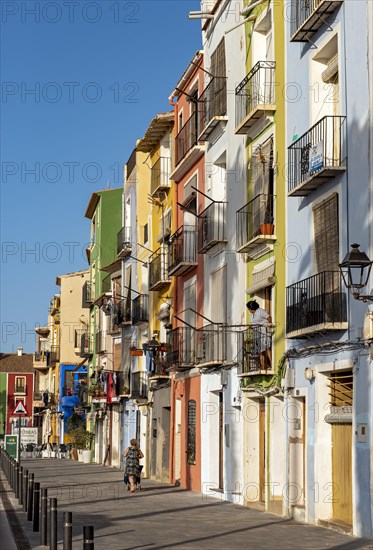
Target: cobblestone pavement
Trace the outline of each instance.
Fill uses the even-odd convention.
[[[159,550],[163,549],[178,550],[191,549],[216,550],[271,549],[317,550],[321,549],[346,550],[373,550],[373,542],[348,536],[331,530],[302,524],[267,513],[250,509],[193,493],[180,488],[147,480],[142,481],[142,491],[131,495],[122,482],[123,472],[93,464],[87,465],[73,461],[60,459],[23,460],[23,466],[35,474],[35,480],[48,489],[48,497],[56,497],[58,501],[58,532],[59,550],[62,546],[62,515],[65,510],[73,513],[73,550],[82,550],[82,533],[84,525],[94,525],[95,550]],[[12,505],[32,549],[46,549],[40,545],[39,533],[32,533],[32,526],[11,492],[6,489],[6,496]],[[5,546],[1,545],[2,550],[11,550]],[[23,550],[18,544],[18,550]]]

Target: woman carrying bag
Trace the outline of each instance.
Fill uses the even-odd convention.
[[[137,446],[137,439],[131,439],[130,444],[131,446],[126,449],[123,454],[123,457],[126,458],[126,464],[124,476],[128,476],[130,483],[130,492],[133,493],[136,491],[136,479],[140,478],[141,469],[140,469],[139,460],[144,457],[143,453]]]

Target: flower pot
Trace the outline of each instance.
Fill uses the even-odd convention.
[[[91,450],[83,450],[82,453],[82,462],[86,464],[91,462]]]
[[[83,451],[82,449],[78,449],[77,454],[78,452],[78,460],[79,462],[83,462]]]
[[[260,231],[262,235],[273,235],[274,231],[274,224],[268,223],[263,223],[265,224],[260,224]]]
[[[71,459],[76,460],[78,460],[78,453],[76,449],[72,449],[70,453],[70,455]]]
[[[141,356],[143,355],[143,351],[138,349],[131,349],[130,351],[130,355],[133,356]]]

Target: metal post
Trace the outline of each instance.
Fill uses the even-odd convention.
[[[35,482],[34,486],[33,505],[33,532],[38,532],[39,530],[39,524],[40,502],[40,484],[39,482]]]
[[[14,463],[13,458],[10,458],[10,470],[9,481],[11,489],[13,490],[13,486],[14,470]]]
[[[19,499],[19,463],[17,462],[15,466],[15,498]]]
[[[48,522],[47,513],[48,505],[47,488],[42,488],[41,491],[41,514],[40,537],[40,545],[47,545],[47,536],[48,530],[47,532]]]
[[[63,519],[63,550],[72,550],[72,513],[70,512],[64,512]]]
[[[23,509],[26,513],[27,512],[28,498],[28,478],[29,472],[27,468],[25,471],[24,469],[24,479],[23,498]]]
[[[19,417],[18,420],[18,443],[17,456],[19,467],[21,463],[21,417]]]
[[[27,519],[28,521],[32,521],[33,515],[33,502],[34,482],[34,474],[30,472],[29,476],[28,489],[28,494],[27,515]]]
[[[23,466],[20,466],[19,471],[18,490],[18,498],[19,504],[23,504]]]
[[[57,550],[57,498],[50,498],[50,550]]]
[[[94,550],[94,526],[83,526],[83,550]]]

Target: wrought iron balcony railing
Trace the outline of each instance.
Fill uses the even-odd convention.
[[[199,130],[200,132],[199,139],[203,141],[207,140],[213,130],[222,119],[226,121],[227,105],[227,81],[226,77],[214,77],[206,87],[202,93],[198,100],[199,112]]]
[[[166,245],[162,245],[150,258],[149,263],[149,291],[155,291],[160,290],[171,283],[170,277],[168,273],[168,263],[169,255],[168,248]]]
[[[286,292],[286,332],[288,338],[296,338],[324,331],[337,330],[344,330],[348,328],[347,319],[347,299],[343,284],[341,273],[336,271],[324,271],[287,287]]]
[[[131,254],[132,250],[131,237],[131,228],[125,225],[117,234],[117,255],[119,258],[123,258]]]
[[[273,370],[272,359],[272,353],[273,339],[275,332],[275,324],[262,325],[252,324],[238,335],[238,355],[240,368],[239,375],[251,375],[254,373],[264,373]]]
[[[106,331],[101,330],[96,333],[95,337],[96,343],[96,352],[97,354],[104,353],[107,351],[106,338]]]
[[[166,366],[167,368],[192,367],[196,360],[195,347],[195,330],[190,327],[178,327],[168,332],[167,339]]]
[[[151,195],[155,194],[159,191],[165,190],[170,188],[171,161],[171,159],[166,157],[160,157],[151,168]]]
[[[346,116],[325,116],[288,147],[288,193],[292,196],[306,196],[319,187],[346,169]]]
[[[195,331],[196,349],[196,362],[198,366],[219,366],[227,360],[227,331],[223,329],[216,324],[209,324]]]
[[[82,289],[82,308],[88,308],[92,305],[93,301],[93,286],[91,282],[86,281],[83,286]]]
[[[180,275],[188,271],[197,265],[197,234],[195,226],[182,226],[169,238],[169,275]]]
[[[238,211],[236,220],[237,224],[237,252],[246,252],[250,253],[252,249],[261,243],[275,240],[274,231],[274,206],[275,196],[268,194],[260,194]]]
[[[317,31],[325,22],[328,16],[334,12],[342,3],[343,0],[292,0],[291,9],[291,28],[290,32],[291,36],[291,41],[296,42],[305,42],[310,40]]]
[[[18,394],[21,394],[26,395],[27,392],[26,387],[25,385],[17,385],[19,386],[15,386],[15,388],[14,392]]]
[[[275,99],[275,83],[274,79],[275,71],[275,62],[267,61],[259,61],[236,88],[235,92],[236,98],[236,117],[235,121],[237,134],[247,134],[250,129],[257,120],[265,114],[271,114],[276,110]]]
[[[198,217],[198,253],[206,253],[207,251],[218,243],[227,242],[226,233],[226,203],[222,202],[214,202],[206,208]]]
[[[135,325],[142,323],[146,323],[149,321],[148,298],[148,294],[140,294],[132,300],[132,324]]]
[[[75,353],[79,353],[80,357],[90,358],[93,354],[93,350],[92,339],[85,328],[81,330],[75,330]]]
[[[143,372],[131,372],[131,386],[130,391],[132,399],[147,399],[148,387],[147,374]]]
[[[197,115],[194,113],[187,121],[183,126],[180,131],[177,135],[175,141],[175,162],[176,166],[178,165],[192,148],[197,145],[198,140],[197,125]]]

